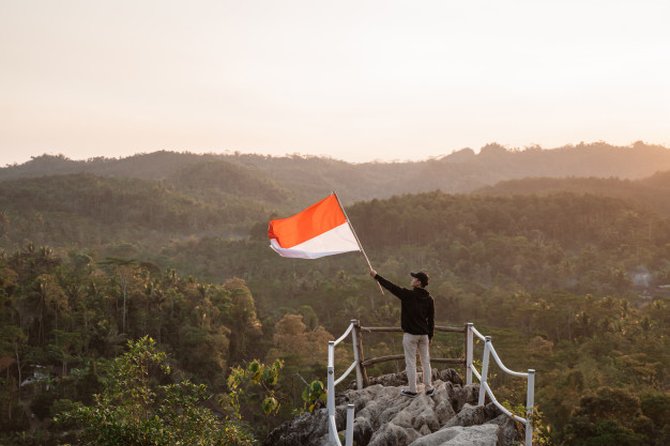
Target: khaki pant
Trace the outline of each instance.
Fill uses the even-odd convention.
[[[403,338],[403,344],[406,367],[406,371],[408,379],[409,391],[417,393],[416,374],[416,355],[418,350],[421,362],[423,373],[423,380],[426,391],[432,389],[431,372],[429,349],[429,340],[428,335],[415,335],[404,333]]]

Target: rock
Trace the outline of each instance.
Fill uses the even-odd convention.
[[[417,430],[428,430],[428,432],[433,432],[439,430],[441,425],[440,425],[438,417],[435,412],[435,405],[433,404],[431,405],[424,405],[418,409],[421,411],[417,413],[413,416],[412,427]]]
[[[370,420],[362,417],[357,417],[354,421],[354,443],[363,445],[369,443],[371,438],[373,434],[372,423],[371,425]]]
[[[427,425],[423,424],[421,427],[418,431],[421,436],[423,436],[431,434],[431,432]]]
[[[451,403],[448,399],[446,399],[436,404],[435,409],[435,413],[438,419],[439,426],[442,426],[453,417],[456,415]]]
[[[459,426],[450,427],[420,438],[409,444],[409,446],[494,446],[498,445],[498,427],[493,424],[486,424],[484,425],[467,427]]]
[[[399,446],[458,445],[462,444],[511,446],[520,439],[513,422],[504,416],[500,417],[500,411],[492,404],[477,408],[478,386],[462,386],[457,383],[436,378],[433,383],[436,392],[430,397],[423,393],[423,385],[419,386],[419,395],[415,398],[408,398],[400,393],[403,387],[375,384],[360,390],[349,389],[336,396],[336,424],[338,430],[343,431],[346,425],[346,405],[352,402],[355,406],[354,437],[357,446]],[[328,443],[327,409],[322,409],[312,414],[303,414],[273,430],[263,443],[264,446],[322,446]],[[402,382],[404,374],[399,377],[387,375],[383,382]],[[436,376],[454,379],[457,374],[446,371],[437,372]]]
[[[479,385],[475,384],[462,386],[451,386],[447,388],[450,400],[453,402],[453,408],[455,412],[460,412],[465,404],[476,405],[479,397]]]
[[[400,386],[407,385],[407,376],[405,371],[402,372],[382,375],[377,377],[373,377],[369,378],[368,383],[369,386],[372,385],[380,384],[384,386],[393,386],[397,387]]]
[[[461,411],[457,413],[457,415],[445,423],[444,427],[459,426],[464,426],[464,427],[483,424],[495,418],[501,414],[500,410],[492,403],[490,403],[485,406],[473,406],[469,404],[465,404]]]
[[[499,426],[498,431],[498,445],[513,445],[519,438],[523,438],[524,432],[518,428],[519,425],[511,418],[504,414],[503,414],[488,422],[487,424],[495,424]]]
[[[440,371],[436,369],[432,369],[433,380],[440,380],[444,382],[449,382],[459,386],[463,386],[463,381],[460,375],[454,369],[448,368],[450,369],[445,369]]]
[[[270,433],[263,443],[264,446],[285,445],[305,445],[305,446],[326,444],[328,440],[327,409],[321,409],[313,413],[308,413],[302,414],[289,422],[284,423],[279,426]]]
[[[391,422],[386,424],[380,429],[374,433],[368,446],[406,446],[416,439],[420,437],[419,433],[413,429],[409,429],[403,428]]]

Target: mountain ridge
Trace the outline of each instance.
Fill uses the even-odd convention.
[[[645,178],[635,180],[614,178],[580,177],[552,178],[548,177],[533,177],[503,181],[492,186],[487,186],[472,192],[477,195],[494,196],[527,195],[536,195],[543,196],[559,193],[588,194],[617,198],[653,210],[661,215],[670,216],[670,204],[666,198],[670,190],[670,171],[664,171]]]
[[[471,149],[463,149],[446,156],[428,160],[384,163],[374,162],[355,164],[329,158],[297,155],[278,157],[250,154],[202,154],[162,151],[139,154],[124,158],[94,158],[84,161],[73,161],[63,156],[42,155],[22,164],[0,168],[0,181],[28,177],[77,173],[89,173],[101,176],[133,177],[151,180],[168,180],[197,164],[226,163],[252,173],[260,183],[273,184],[281,190],[292,191],[296,204],[305,204],[315,197],[336,189],[346,201],[354,201],[389,197],[396,194],[426,192],[438,189],[450,193],[468,193],[502,181],[531,177],[617,177],[623,179],[638,179],[650,176],[659,171],[670,170],[670,148],[638,142],[626,147],[608,145],[604,141],[552,149],[533,147],[522,150],[506,148],[496,143],[485,145],[477,154]]]

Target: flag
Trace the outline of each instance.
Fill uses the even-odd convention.
[[[361,251],[360,247],[335,194],[331,194],[324,199],[310,206],[297,214],[287,218],[271,220],[269,224],[268,233],[270,240],[270,247],[283,257],[312,259],[354,251]]]

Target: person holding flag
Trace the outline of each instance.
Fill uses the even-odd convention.
[[[417,396],[416,369],[416,355],[418,350],[422,366],[425,394],[430,396],[434,394],[435,389],[432,385],[432,374],[430,362],[429,346],[434,333],[434,301],[431,295],[425,288],[428,284],[429,278],[425,272],[410,273],[412,278],[410,284],[412,288],[410,289],[400,287],[379,275],[374,269],[370,268],[369,274],[381,285],[401,300],[401,327],[403,331],[403,345],[409,389],[400,391],[404,395],[412,398]]]
[[[403,344],[409,388],[401,392],[404,396],[417,397],[416,370],[416,354],[418,349],[423,370],[425,393],[430,396],[436,390],[432,387],[429,346],[434,330],[434,302],[426,288],[429,278],[425,272],[412,273],[411,289],[402,288],[383,278],[374,270],[335,192],[298,213],[286,218],[270,220],[268,227],[268,233],[271,248],[281,256],[290,258],[313,259],[355,251],[360,251],[367,262],[371,276],[376,279],[382,295],[384,287],[401,300],[401,326],[404,333]]]
[[[290,258],[313,259],[355,251],[360,251],[367,262],[371,276],[376,279],[382,295],[384,287],[401,300],[401,326],[403,330],[403,344],[409,388],[401,392],[404,396],[417,397],[416,370],[416,354],[418,349],[423,370],[425,393],[431,396],[434,392],[431,377],[429,346],[434,330],[434,304],[433,299],[425,288],[428,284],[428,275],[424,272],[412,273],[411,289],[402,288],[383,278],[374,270],[335,192],[298,213],[286,218],[270,220],[268,227],[268,236],[270,240],[270,247],[281,256]]]

